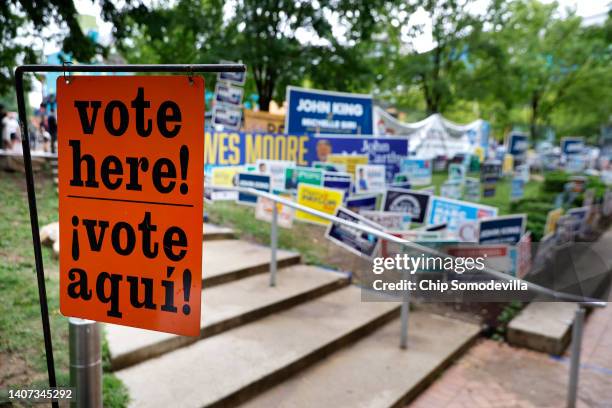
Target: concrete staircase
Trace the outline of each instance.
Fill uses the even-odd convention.
[[[549,272],[555,280],[546,279],[543,286],[566,291],[572,288],[579,288],[574,294],[581,294],[595,299],[610,300],[610,283],[612,275],[612,259],[609,255],[609,249],[612,245],[612,231],[607,231],[596,241],[589,245],[582,243],[577,250],[571,251],[567,249],[561,250],[555,255],[555,263]],[[532,302],[523,309],[509,324],[507,330],[507,338],[509,344],[555,355],[562,355],[571,341],[572,331],[577,305],[569,302]]]
[[[410,400],[475,339],[479,332],[478,326],[418,311],[411,312],[408,350],[399,350],[399,302],[362,302],[361,289],[350,284],[350,275],[301,264],[299,254],[279,250],[277,286],[269,287],[269,248],[224,236],[212,239],[207,234],[217,234],[213,226],[204,226],[204,254],[201,334],[198,339],[112,325],[105,325],[113,369],[129,390],[133,407],[187,407],[252,405],[260,407],[363,406],[382,407],[395,406]]]

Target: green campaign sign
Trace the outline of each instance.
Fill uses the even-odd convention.
[[[294,168],[287,168],[285,171],[285,190],[297,190],[297,188],[300,183],[318,186],[322,186],[324,177],[323,176],[324,172],[320,169],[307,168],[303,167],[296,167]]]

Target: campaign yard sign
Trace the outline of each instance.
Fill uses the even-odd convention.
[[[229,84],[230,83],[217,82],[215,89],[215,99],[216,103],[227,104],[229,105],[240,106],[242,102],[243,88]]]
[[[499,180],[501,173],[501,163],[498,161],[493,161],[489,162],[485,162],[481,167],[481,182],[483,189],[483,197],[491,197],[495,196],[497,184]]]
[[[387,188],[383,201],[383,211],[408,213],[411,217],[413,222],[422,223],[425,221],[431,197],[431,194],[427,192],[400,189],[396,188]]]
[[[479,222],[479,238],[478,242],[481,244],[491,244],[502,243],[514,245],[514,244],[518,243],[525,232],[527,220],[526,214],[518,214],[482,219]]]
[[[410,229],[411,219],[410,215],[405,213],[397,212],[366,211],[359,213],[369,220],[383,227],[385,231],[405,231]]]
[[[346,134],[369,135],[373,134],[372,117],[372,95],[366,95],[309,89],[288,86],[286,98],[288,105],[285,128],[288,133],[299,134]]]
[[[271,175],[255,173],[237,173],[237,185],[240,187],[253,188],[260,191],[269,192],[271,191]],[[252,205],[256,205],[258,196],[249,193],[239,192],[238,195],[237,202],[241,204]]]
[[[320,161],[344,164],[348,173],[355,174],[356,166],[360,164],[383,165],[386,169],[386,181],[391,182],[395,174],[399,173],[402,159],[408,154],[409,139],[401,137],[381,137],[338,135],[319,135],[310,139],[307,145],[306,159],[310,162]]]
[[[521,178],[516,176],[512,179],[511,184],[511,192],[510,196],[511,200],[518,200],[524,197],[524,191],[525,181]]]
[[[562,154],[567,157],[580,154],[584,148],[584,137],[562,137],[560,144]]]
[[[326,158],[328,163],[340,166],[344,168],[346,172],[354,176],[355,175],[356,167],[359,165],[368,163],[369,159],[368,155],[346,154],[330,154]],[[325,139],[317,141],[317,147],[321,144],[330,143],[329,140]]]
[[[496,216],[498,209],[494,207],[463,201],[434,196],[431,200],[429,211],[427,218],[427,223],[432,224],[447,223],[447,229],[449,232],[456,233],[460,225],[468,221],[474,221],[483,218]]]
[[[393,183],[389,184],[389,187],[396,188],[407,189],[411,189],[412,187],[411,183],[408,181],[404,181],[406,182],[391,182]]]
[[[298,185],[297,196],[297,203],[321,212],[333,215],[342,203],[344,192],[339,190],[330,189],[322,187],[302,183]],[[299,220],[324,225],[329,225],[329,221],[320,217],[298,210],[296,213],[295,218]]]
[[[285,168],[285,190],[289,191],[293,191],[297,190],[300,184],[307,184],[317,186],[322,186],[324,179],[324,173],[321,169],[317,169],[302,167]]]
[[[523,163],[526,159],[526,154],[529,147],[528,137],[525,133],[513,132],[508,136],[507,143],[507,149],[508,153],[514,157],[514,163],[519,164]]]
[[[328,227],[325,237],[340,246],[358,255],[369,259],[373,258],[377,251],[380,240],[377,236],[362,231],[352,227],[346,226],[337,222],[332,222]],[[346,220],[350,222],[367,226],[381,230],[381,226],[376,224],[345,208],[339,207],[336,213],[336,217]]]
[[[261,159],[256,161],[256,168],[259,173],[266,174],[270,175],[271,179],[271,189],[274,191],[281,191],[286,189],[285,176],[286,178],[286,169],[290,168],[295,167],[295,163],[291,161],[271,160],[263,160]]]
[[[230,167],[217,167],[212,169],[212,176],[211,185],[219,187],[230,187],[234,186],[236,175],[244,169],[240,166],[232,166]]]
[[[218,80],[222,81],[226,81],[236,85],[244,86],[246,79],[246,71],[243,72],[220,72],[218,75]],[[230,64],[235,62],[225,61],[220,62],[224,64],[226,63]]]
[[[258,197],[255,210],[255,218],[270,223],[273,221],[273,213],[274,205],[276,204],[277,210],[277,222],[279,226],[287,229],[291,229],[293,225],[294,214],[295,212],[293,208],[281,203],[276,203],[273,200],[263,197]],[[290,201],[291,197],[284,195],[282,195]]]
[[[242,108],[235,106],[218,104],[213,108],[212,121],[213,126],[219,126],[227,130],[237,130],[240,128],[242,115]]]
[[[357,164],[368,164],[385,165],[387,173],[387,182],[392,181],[393,175],[399,172],[400,162],[408,153],[408,138],[388,137],[380,138],[364,136],[336,135],[321,136],[288,134],[279,134],[227,131],[214,131],[204,133],[205,157],[205,165],[207,169],[216,166],[231,166],[253,164],[259,159],[270,160],[279,160],[295,162],[297,166],[305,167],[317,163],[338,164],[353,175]]]
[[[431,184],[432,180],[432,159],[425,159],[409,158],[407,159],[403,159],[401,163],[401,172],[409,175],[409,179],[413,186],[418,186],[427,185]]]
[[[323,187],[344,191],[345,198],[351,193],[353,181],[352,183],[352,177],[349,173],[331,172],[324,172]]]
[[[458,163],[450,163],[448,169],[448,180],[451,181],[457,181],[462,183],[465,180],[467,167],[465,165]]]
[[[456,199],[460,199],[462,194],[463,186],[459,180],[451,180],[449,179],[442,184],[440,188],[440,195],[444,197]]]
[[[469,201],[479,201],[481,194],[481,189],[480,180],[473,178],[466,178],[464,186],[464,198]]]
[[[383,192],[385,189],[386,170],[384,165],[357,165],[356,169],[355,184],[355,189],[356,193],[379,192]]]
[[[375,211],[377,208],[378,194],[370,194],[368,195],[352,196],[347,198],[345,206],[350,210],[356,213],[360,213],[363,211]]]
[[[200,335],[201,278],[202,274],[202,226],[200,222],[203,211],[204,160],[201,136],[204,131],[204,80],[194,76],[190,82],[185,76],[74,76],[68,81],[62,75],[57,79],[59,220],[62,249],[60,256],[60,309],[63,315],[190,336]]]
[[[528,164],[521,164],[523,165],[516,166],[515,169],[515,177],[517,177],[523,180],[525,182],[523,183],[528,183],[530,179],[530,169]]]
[[[344,164],[334,163],[323,162],[317,161],[312,162],[312,167],[319,169],[321,169],[328,172],[337,172],[346,173],[347,171],[346,167]]]

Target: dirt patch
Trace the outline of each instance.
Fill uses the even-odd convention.
[[[11,385],[20,385],[29,384],[38,380],[46,378],[43,374],[37,372],[29,367],[27,363],[23,357],[17,354],[4,352],[0,352],[0,366],[3,370],[0,370],[0,389],[5,388]]]

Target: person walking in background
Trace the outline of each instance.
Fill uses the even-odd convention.
[[[50,148],[51,153],[56,153],[57,130],[57,120],[55,110],[51,107],[50,113],[47,119],[47,129],[49,133],[50,137],[50,141],[51,145]]]
[[[2,121],[3,125],[3,129],[2,138],[5,150],[15,150],[15,145],[18,145],[21,140],[20,135],[19,124],[15,116],[15,112],[11,112],[6,114]]]

